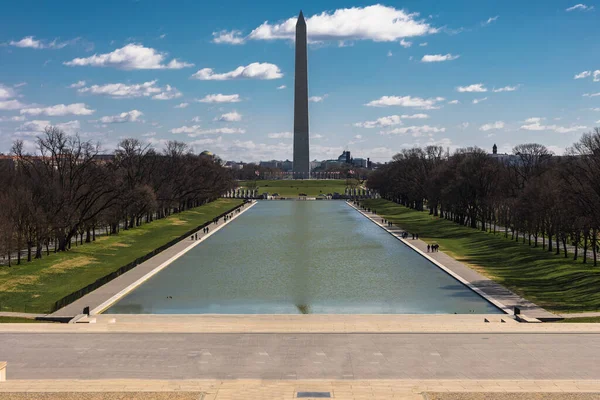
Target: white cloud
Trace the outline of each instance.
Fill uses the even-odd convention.
[[[576,126],[566,127],[555,125],[542,125],[541,122],[542,118],[530,118],[526,120],[526,124],[519,127],[524,130],[535,131],[553,131],[559,133],[569,133],[577,131],[582,131],[588,128],[585,126]]]
[[[600,92],[596,93],[588,93],[581,95],[584,97],[595,97],[600,96]]]
[[[494,16],[489,18],[485,21],[481,23],[482,26],[486,26],[489,25],[494,22],[500,17],[498,16]]]
[[[104,95],[116,98],[128,98],[151,97],[154,99],[161,100],[176,98],[182,95],[177,89],[168,85],[164,87],[156,86],[157,80],[150,81],[140,84],[113,83],[104,85],[93,85],[89,87],[83,87],[78,89],[78,93],[87,93],[97,95]]]
[[[230,128],[204,129],[198,125],[194,125],[192,126],[183,126],[179,128],[171,129],[170,132],[174,134],[185,133],[190,137],[194,137],[203,135],[218,134],[244,134],[246,131],[240,128]]]
[[[480,83],[476,84],[474,84],[467,86],[459,86],[455,89],[459,92],[487,92],[487,88],[484,87],[484,84]]]
[[[421,62],[427,63],[434,62],[438,62],[449,61],[454,60],[460,57],[459,55],[446,54],[446,55],[437,54],[435,55],[424,55],[421,60]]]
[[[281,90],[286,89],[286,85],[282,85],[278,87],[277,86],[277,90]]]
[[[396,128],[390,131],[383,131],[379,134],[386,135],[397,134],[399,135],[410,134],[414,137],[419,137],[425,135],[423,134],[428,134],[441,133],[446,131],[446,128],[433,127],[428,125],[422,126],[412,126],[406,127]]]
[[[26,117],[20,115],[18,116],[4,117],[0,117],[0,122],[20,122],[25,121]]]
[[[379,99],[374,100],[364,105],[374,107],[400,106],[405,107],[413,107],[423,109],[435,109],[440,107],[436,105],[439,102],[446,100],[442,97],[439,97],[427,99],[417,97],[405,96],[401,97],[395,96],[384,96]]]
[[[461,102],[458,100],[452,100],[448,102],[448,104],[455,105],[455,104],[459,104]]]
[[[176,108],[180,109],[187,108],[189,105],[189,103],[183,102],[173,107]]]
[[[576,11],[574,10],[586,11],[590,11],[594,9],[594,6],[588,6],[584,4],[577,4],[573,6],[566,9],[567,12]]]
[[[144,114],[137,110],[130,110],[132,111],[120,113],[119,115],[101,117],[99,121],[106,124],[112,123],[139,122],[139,118]]]
[[[311,139],[320,139],[324,138],[324,136],[320,134],[311,134]]]
[[[67,45],[75,43],[79,39],[76,39],[64,42],[60,42],[56,39],[50,42],[35,39],[33,36],[27,36],[18,41],[10,41],[9,45],[22,48],[45,49],[60,49],[66,47]]]
[[[313,102],[317,103],[322,102],[328,97],[327,93],[326,95],[320,96],[312,96],[308,98],[309,102]]]
[[[76,58],[70,61],[62,63],[68,66],[83,66],[106,67],[112,67],[127,70],[160,69],[179,69],[193,66],[193,64],[178,61],[176,58],[165,64],[166,53],[161,53],[152,48],[145,47],[138,44],[129,44],[110,53],[100,54],[94,54],[93,56],[85,58]]]
[[[196,116],[192,118],[191,121],[197,123],[201,122],[201,121],[200,117]]]
[[[424,42],[419,44],[420,47],[424,47],[428,45],[428,42]]]
[[[17,88],[27,85],[27,82],[20,82],[22,83],[18,83],[12,86],[15,88]]]
[[[18,127],[16,131],[17,136],[35,136],[43,132],[46,127],[53,126],[63,131],[67,134],[71,135],[76,133],[80,128],[80,122],[76,120],[70,121],[64,123],[52,124],[47,120],[31,120],[33,121],[28,121]]]
[[[470,123],[468,122],[464,122],[460,124],[460,127],[463,129],[465,129],[469,127],[470,125]]]
[[[359,127],[371,129],[372,128],[384,127],[402,124],[401,119],[399,115],[393,115],[391,116],[383,117],[376,119],[378,120],[355,123],[354,126]]]
[[[405,115],[401,115],[401,118],[404,119],[425,119],[429,118],[429,115],[427,114],[419,113],[417,114]]]
[[[596,82],[600,82],[600,70],[597,70],[593,71],[584,71],[574,76],[574,79],[582,79],[587,78],[591,76],[593,76],[593,81]]]
[[[11,88],[0,84],[0,100],[3,100],[12,98],[16,96],[16,95],[15,91]]]
[[[270,80],[282,78],[283,76],[278,66],[274,64],[254,62],[246,66],[239,66],[234,70],[226,73],[218,74],[214,73],[213,69],[209,68],[205,68],[198,71],[192,75],[192,78],[202,80],[218,80],[251,79]]]
[[[156,136],[156,132],[149,132],[141,135],[143,136],[141,137],[152,137]]]
[[[370,40],[378,42],[388,42],[397,41],[403,38],[421,36],[439,32],[426,21],[416,19],[419,13],[409,13],[405,11],[377,4],[371,6],[340,9],[330,12],[326,11],[306,19],[308,39],[313,42]],[[279,39],[294,40],[297,18],[294,16],[279,24],[271,24],[267,21],[252,31],[247,39],[260,40],[275,40]],[[240,38],[239,33],[234,37]]]
[[[24,104],[17,100],[8,100],[6,101],[0,101],[0,110],[13,110],[20,109],[26,106]]]
[[[497,121],[495,122],[482,125],[479,129],[481,131],[486,131],[500,129],[504,128],[505,124],[503,121]]]
[[[288,139],[293,138],[293,133],[291,132],[281,132],[279,133],[272,133],[268,134],[268,137],[272,139]]]
[[[388,51],[387,55],[388,57],[392,57],[393,55],[392,51]]]
[[[246,39],[242,36],[242,32],[238,30],[234,30],[230,31],[223,30],[221,31],[212,33],[213,37],[213,43],[222,44],[228,44],[239,45],[244,43]]]
[[[546,118],[536,117],[529,117],[531,118],[527,118],[524,122],[527,124],[539,123],[540,122]]]
[[[400,42],[400,45],[405,48],[410,48],[412,46],[413,42],[409,41],[406,41],[403,37]]]
[[[484,98],[475,99],[471,102],[474,104],[478,104],[480,103],[488,100],[488,97],[484,97]]]
[[[232,112],[223,114],[216,120],[223,122],[238,122],[242,120],[242,115],[238,113],[235,111]]]
[[[355,123],[354,126],[359,127],[370,129],[375,128],[379,128],[391,126],[398,125],[402,124],[402,119],[425,119],[430,117],[426,114],[413,114],[411,115],[394,115],[378,118],[378,120]]]
[[[590,108],[591,111],[595,111],[600,112],[600,107],[598,108]]]
[[[228,95],[218,94],[210,94],[201,99],[197,100],[198,102],[207,103],[233,103],[240,102],[241,100],[239,94]]]
[[[20,114],[37,115],[55,116],[76,115],[89,115],[93,114],[96,110],[88,109],[86,104],[82,103],[75,103],[70,105],[60,104],[56,105],[47,107],[37,108],[25,108],[20,110]]]
[[[81,88],[85,86],[86,85],[86,81],[81,80],[68,86],[68,88]]]
[[[510,92],[518,90],[521,85],[517,85],[513,86],[507,86],[495,89],[493,89],[493,92],[497,93],[500,92]]]
[[[583,79],[588,77],[591,76],[591,71],[584,71],[580,73],[575,75],[574,78],[575,79]]]

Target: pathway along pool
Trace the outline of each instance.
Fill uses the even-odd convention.
[[[262,201],[177,260],[107,310],[109,314],[271,314],[327,313],[338,314],[397,314],[476,313],[481,314],[502,313],[497,308],[374,224],[342,201]]]

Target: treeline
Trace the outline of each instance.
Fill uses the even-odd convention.
[[[21,263],[21,250],[26,249],[27,260],[41,257],[46,253],[69,250],[71,245],[95,240],[97,230],[115,235],[122,229],[129,229],[213,200],[235,186],[230,171],[222,166],[219,159],[210,156],[193,154],[185,143],[174,141],[168,143],[161,153],[136,139],[123,139],[112,155],[99,154],[99,146],[75,136],[70,136],[55,127],[48,127],[36,143],[36,150],[32,155],[26,152],[22,141],[15,141],[10,156],[3,157],[0,163],[0,254],[6,255],[10,266],[12,254],[17,254],[17,263]]]
[[[393,161],[380,168],[369,177],[367,187],[376,190],[385,198],[417,210],[428,210],[431,215],[438,216],[472,228],[503,234],[507,237],[536,247],[540,245],[548,251],[568,257],[570,251],[576,261],[581,256],[583,263],[588,262],[588,251],[592,254],[594,267],[597,265],[598,237],[600,226],[600,128],[596,128],[593,132],[587,133],[562,156],[556,156],[544,146],[539,144],[525,144],[514,147],[511,155],[488,154],[479,148],[459,149],[451,155],[438,146],[408,149],[393,157]]]

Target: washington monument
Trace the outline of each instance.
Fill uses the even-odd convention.
[[[295,57],[295,87],[294,110],[294,128],[293,151],[293,171],[296,178],[308,178],[310,173],[309,152],[309,131],[308,108],[308,87],[307,64],[307,34],[306,25],[302,11],[301,11],[298,18],[296,26]]]

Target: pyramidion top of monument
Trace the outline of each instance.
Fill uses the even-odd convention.
[[[305,25],[305,21],[302,10],[301,9],[298,17],[297,24],[298,25]]]

